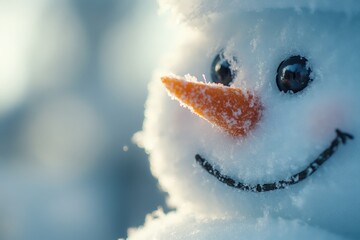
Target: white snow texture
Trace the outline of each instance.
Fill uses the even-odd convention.
[[[317,1],[313,0],[295,1],[236,0],[230,1],[204,0],[190,1],[160,0],[161,9],[171,12],[180,32],[175,50],[166,59],[150,84],[143,131],[135,135],[135,139],[150,155],[151,170],[163,190],[169,193],[168,203],[176,209],[173,213],[147,219],[145,226],[129,232],[129,239],[360,239],[360,183],[359,179],[360,167],[360,81],[358,72],[360,68],[360,1]],[[189,74],[201,80],[203,73],[210,80],[210,69],[213,59],[222,50],[226,59],[236,59],[231,68],[238,70],[232,86],[251,91],[259,97],[264,108],[263,114],[258,124],[247,136],[234,138],[191,112],[169,97],[161,83],[160,76],[171,72],[181,76]],[[303,181],[283,189],[260,193],[243,191],[232,188],[217,180],[196,163],[194,156],[199,153],[224,174],[240,181],[253,184],[271,182],[285,179],[305,168],[323,151],[328,147],[336,135],[336,128],[354,135],[354,139],[339,147],[338,151],[312,175]],[[307,58],[313,81],[302,91],[295,94],[280,92],[275,81],[277,67],[283,60],[294,55],[300,55]]]

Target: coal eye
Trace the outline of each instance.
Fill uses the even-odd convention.
[[[294,93],[301,91],[305,88],[312,79],[310,77],[311,69],[307,65],[308,60],[304,57],[298,56],[291,56],[280,63],[280,64],[277,70],[276,82],[278,87],[280,91],[286,92],[290,91]]]
[[[212,63],[211,68],[211,75],[212,81],[216,83],[220,83],[224,85],[229,86],[233,79],[234,75],[230,67],[230,63],[224,57],[223,53],[222,52],[218,54],[217,54]]]

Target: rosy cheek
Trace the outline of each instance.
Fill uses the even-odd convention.
[[[346,120],[346,110],[343,106],[343,104],[336,103],[334,100],[329,102],[317,105],[317,107],[312,109],[309,115],[308,128],[312,137],[316,140],[329,139],[334,135],[335,129],[341,129],[344,127]]]

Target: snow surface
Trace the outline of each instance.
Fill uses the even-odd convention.
[[[357,71],[360,67],[360,27],[359,2],[353,1],[299,1],[279,1],[275,4],[259,1],[233,1],[219,6],[219,1],[186,1],[160,1],[162,5],[182,15],[182,21],[176,26],[180,29],[187,28],[177,50],[171,53],[171,61],[166,61],[149,86],[149,97],[146,105],[144,130],[135,136],[135,140],[150,153],[151,170],[158,179],[162,188],[169,193],[169,204],[179,210],[183,209],[197,216],[201,215],[211,223],[203,224],[186,215],[172,213],[180,222],[171,222],[169,215],[146,223],[145,230],[134,231],[130,236],[138,234],[161,238],[173,233],[185,235],[199,228],[200,233],[195,238],[230,228],[228,234],[249,238],[251,234],[260,234],[252,223],[267,217],[272,220],[264,227],[266,232],[279,227],[277,218],[281,218],[281,229],[308,234],[325,234],[329,232],[352,239],[360,239],[360,205],[360,183],[357,176],[360,171],[360,147],[358,139],[360,135],[360,113],[358,104],[360,100],[360,83]],[[179,103],[170,99],[160,81],[161,74],[172,72],[181,75],[189,74],[201,79],[203,74],[209,81],[211,62],[222,48],[227,59],[237,58],[235,69],[238,73],[232,86],[255,92],[264,106],[263,116],[257,126],[244,138],[233,138],[179,105]],[[247,183],[262,183],[282,180],[302,170],[330,145],[335,136],[336,127],[354,135],[356,139],[343,146],[311,177],[285,189],[262,193],[251,193],[230,188],[203,170],[195,161],[194,156],[199,153],[224,174]],[[301,55],[309,60],[313,80],[306,89],[296,94],[286,94],[278,91],[275,80],[276,69],[283,60],[291,55]],[[172,230],[161,235],[159,228],[165,229],[168,223]],[[249,224],[250,230],[236,227]],[[226,219],[226,221],[208,219]],[[304,239],[304,235],[297,238]]]
[[[230,0],[226,1],[216,0],[185,0],[181,1],[173,0],[158,0],[161,11],[169,11],[183,21],[191,22],[191,24],[198,23],[203,24],[203,22],[197,20],[205,20],[213,15],[227,13],[235,11],[237,12],[242,11],[253,11],[257,12],[272,9],[284,9],[293,10],[297,12],[300,12],[304,10],[309,10],[312,12],[320,11],[341,12],[345,13],[349,15],[356,14],[360,11],[360,5],[358,0],[331,0],[333,1],[325,0],[279,0],[275,1],[261,0]]]
[[[176,213],[171,213],[164,215],[160,210],[148,216],[144,227],[138,230],[130,229],[130,236],[129,240],[136,239],[162,239],[183,240],[187,239],[208,240],[228,239],[271,240],[306,239],[329,240],[345,240],[347,238],[336,235],[308,225],[302,222],[295,220],[290,221],[279,218],[274,220],[268,217],[264,217],[256,220],[249,221],[239,218],[235,219],[231,218],[211,218],[197,217],[192,214],[180,212]]]

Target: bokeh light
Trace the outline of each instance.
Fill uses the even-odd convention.
[[[0,239],[10,240],[35,239],[115,239],[126,237],[127,228],[143,224],[146,214],[164,205],[165,195],[158,188],[156,180],[151,175],[146,154],[131,141],[132,137],[142,126],[144,105],[147,94],[147,85],[161,57],[168,49],[172,38],[166,22],[158,16],[156,1],[124,0],[77,0],[55,1],[47,0],[25,1],[18,0],[8,1],[0,1],[0,197]]]

